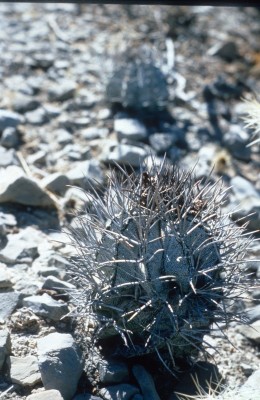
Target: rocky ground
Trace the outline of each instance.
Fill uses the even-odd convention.
[[[73,221],[72,213],[90,199],[78,187],[90,191],[89,182],[97,188],[106,183],[106,172],[113,161],[138,167],[140,161],[148,160],[151,155],[160,158],[166,153],[167,159],[187,170],[196,164],[195,171],[199,177],[207,177],[214,165],[213,180],[223,176],[225,186],[232,186],[228,207],[233,208],[240,204],[240,209],[233,213],[235,219],[244,217],[251,232],[260,229],[260,161],[258,145],[246,147],[252,139],[252,133],[244,127],[245,104],[240,98],[260,94],[260,11],[255,8],[192,7],[154,6],[0,3],[0,77],[0,265],[0,399],[55,400],[176,399],[174,392],[195,393],[189,371],[180,373],[174,378],[161,371],[154,371],[144,362],[129,365],[125,360],[107,362],[93,359],[91,377],[84,374],[80,348],[73,334],[77,331],[73,318],[67,315],[71,308],[68,292],[73,287],[66,272],[69,257],[73,251],[62,231]],[[237,306],[245,309],[254,329],[233,323],[227,329],[229,343],[218,329],[208,337],[212,359],[201,361],[195,368],[201,385],[216,375],[216,364],[222,380],[231,389],[238,385],[237,399],[259,399],[253,391],[259,380],[260,307],[259,268],[260,245],[254,240],[246,257],[257,261],[245,263],[245,270],[252,273],[248,292]],[[162,111],[150,114],[138,111],[135,107],[126,110],[119,101],[112,105],[113,95],[105,90],[116,68],[125,68],[124,56],[145,43],[152,50],[154,61],[165,75],[153,79],[150,90],[144,99],[156,104],[160,99]],[[159,83],[167,78],[168,99]],[[98,392],[93,376],[98,378],[101,388]]]

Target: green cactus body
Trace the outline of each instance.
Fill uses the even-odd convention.
[[[81,295],[78,301],[79,314],[93,317],[98,327],[96,335],[101,340],[117,335],[122,337],[122,344],[118,349],[119,353],[129,357],[147,353],[169,352],[173,358],[188,357],[197,353],[203,342],[203,336],[208,333],[211,323],[236,318],[225,310],[224,301],[233,297],[233,289],[242,285],[241,281],[240,264],[243,259],[246,245],[242,238],[242,228],[234,227],[227,216],[221,215],[220,206],[225,198],[225,192],[220,184],[202,186],[193,176],[191,172],[184,173],[163,163],[149,172],[133,173],[129,176],[126,172],[121,171],[121,176],[111,175],[108,188],[104,199],[94,194],[92,206],[87,219],[79,218],[79,223],[84,231],[80,233],[72,232],[72,239],[79,252],[70,269],[79,285]]]

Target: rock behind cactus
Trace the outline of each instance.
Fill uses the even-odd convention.
[[[225,199],[225,192],[220,184],[202,184],[196,180],[191,172],[183,173],[177,169],[163,163],[148,172],[133,173],[129,175],[122,169],[119,176],[112,171],[107,191],[104,197],[94,195],[86,218],[82,217],[77,219],[80,229],[71,232],[72,241],[79,252],[72,262],[70,272],[79,286],[79,295],[76,306],[80,315],[86,319],[91,318],[97,328],[92,338],[105,340],[111,337],[118,337],[116,353],[129,357],[151,353],[157,353],[160,358],[169,358],[174,362],[175,358],[183,357],[187,358],[198,353],[203,343],[203,337],[209,330],[212,323],[226,322],[240,317],[226,310],[225,302],[236,300],[237,290],[244,288],[241,279],[240,265],[243,260],[246,244],[242,244],[242,228],[234,227],[227,216],[221,214],[221,205]]]

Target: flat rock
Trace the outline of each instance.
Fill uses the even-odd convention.
[[[119,119],[115,119],[114,122],[114,130],[117,132],[119,140],[124,138],[137,141],[141,140],[146,138],[148,134],[147,130],[144,124],[142,124],[139,120],[135,119],[125,118],[121,118]]]
[[[72,284],[68,282],[63,281],[54,276],[48,276],[44,282],[42,286],[43,289],[46,289],[55,290],[60,293],[64,293],[66,291],[72,290],[76,287]]]
[[[0,203],[4,203],[9,202],[21,204],[30,206],[51,207],[55,207],[54,201],[51,198],[38,184],[38,182],[24,175],[23,170],[19,167],[13,166],[11,166],[0,172]]]
[[[124,383],[116,385],[110,386],[105,387],[100,390],[100,394],[104,400],[123,400],[121,399],[127,400],[131,400],[134,395],[139,393],[139,391],[137,387],[133,385],[129,384],[122,384]]]
[[[251,375],[238,391],[234,396],[234,400],[260,400],[259,384],[260,378],[260,369],[258,369]]]
[[[111,384],[115,383],[126,382],[129,380],[129,376],[128,367],[126,363],[122,362],[108,361],[110,362],[104,361],[100,362],[98,367],[100,382],[103,384]]]
[[[53,389],[51,390],[47,390],[36,393],[34,393],[26,397],[26,400],[64,400],[64,398],[63,398],[58,390]]]
[[[95,187],[102,184],[104,181],[104,176],[102,171],[100,167],[100,163],[96,160],[85,160],[87,161],[79,162],[77,166],[66,173],[66,175],[70,182],[70,184],[78,186],[85,188],[83,189],[91,188],[91,184]]]
[[[39,367],[41,374],[43,384],[46,389],[54,389],[59,390],[65,400],[70,400],[76,391],[79,379],[83,370],[83,366],[80,352],[72,336],[69,334],[52,333],[38,340],[38,351]]]
[[[54,193],[61,194],[63,194],[66,190],[70,182],[68,177],[64,174],[57,172],[58,173],[54,173],[47,176],[41,180],[41,186],[45,189],[49,190]]]
[[[104,162],[109,163],[116,162],[120,164],[128,164],[135,167],[139,166],[140,164],[148,154],[144,148],[128,144],[119,144],[115,141],[111,141],[110,143],[105,144],[100,156],[100,160]]]
[[[13,284],[11,280],[11,275],[9,270],[4,263],[0,263],[0,289],[5,289],[10,288],[14,285]]]
[[[30,296],[23,299],[23,305],[31,309],[36,315],[51,319],[51,320],[58,321],[69,312],[68,308],[66,304],[55,300],[45,292],[42,296],[38,295]]]
[[[19,384],[23,386],[33,386],[41,381],[41,377],[38,365],[38,361],[36,356],[18,357],[11,356],[7,358],[10,369],[10,377],[12,382]]]
[[[20,293],[16,292],[2,292],[4,293],[0,293],[0,321],[4,321],[10,317],[13,312],[17,307],[20,299]]]
[[[249,326],[245,325],[239,327],[238,331],[250,340],[254,341],[255,343],[260,344],[260,319],[256,321]]]
[[[0,167],[5,168],[9,166],[18,165],[18,160],[14,149],[6,149],[3,145],[1,146],[0,147]]]
[[[48,93],[49,100],[54,101],[64,101],[69,99],[73,97],[77,86],[75,82],[71,80],[63,80],[55,84],[54,84],[49,88]]]
[[[249,318],[249,323],[251,324],[255,322],[256,321],[260,320],[260,304],[257,305],[251,308],[246,310],[247,317]]]
[[[3,109],[0,109],[0,131],[2,131],[8,127],[16,127],[24,122],[24,118],[22,116],[17,113],[7,110]]]
[[[34,97],[26,95],[21,93],[17,93],[12,101],[12,106],[13,110],[19,113],[23,113],[34,110],[39,107],[40,104],[38,100],[34,99]]]
[[[37,233],[36,228],[28,227],[18,233],[14,234],[7,234],[7,243],[5,247],[0,251],[0,261],[7,264],[12,264],[21,263],[25,261],[32,262],[34,258],[36,258],[38,254],[38,245],[41,239]]]
[[[9,355],[11,352],[11,342],[10,333],[8,330],[4,329],[5,330],[0,330],[0,371],[1,371],[7,355]]]
[[[9,149],[17,147],[20,141],[20,138],[18,133],[16,129],[12,127],[8,127],[3,131],[0,142],[1,146],[5,147],[5,148]]]

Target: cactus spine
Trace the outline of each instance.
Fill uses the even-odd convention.
[[[113,336],[119,338],[117,352],[127,357],[156,352],[161,359],[170,357],[173,363],[175,358],[195,355],[202,347],[204,334],[208,333],[211,323],[227,322],[240,317],[227,310],[225,306],[227,301],[235,301],[244,287],[240,269],[249,240],[244,238],[243,228],[235,226],[230,220],[228,215],[221,214],[221,206],[225,200],[226,193],[221,182],[203,184],[196,180],[192,172],[184,172],[163,162],[160,166],[155,166],[148,172],[142,169],[140,173],[133,172],[129,175],[122,167],[119,176],[112,171],[105,196],[93,195],[92,203],[86,217],[82,216],[77,219],[78,229],[71,231],[72,242],[78,251],[78,256],[72,260],[70,271],[79,288],[76,306],[78,313],[85,318],[91,317],[97,327],[95,335],[99,339],[106,339]]]

